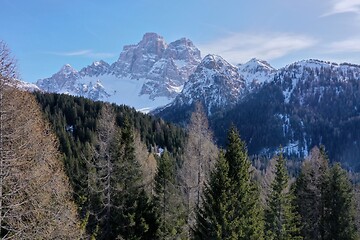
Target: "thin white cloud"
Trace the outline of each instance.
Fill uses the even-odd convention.
[[[346,13],[351,13],[360,14],[360,0],[333,0],[332,3],[330,11],[329,11],[322,15],[322,17],[324,17],[337,14]]]
[[[63,52],[47,52],[47,54],[57,55],[60,56],[78,57],[82,57],[99,58],[107,58],[114,57],[114,54],[112,53],[103,53],[95,52],[92,50],[75,50],[77,51]]]
[[[250,34],[248,33],[236,33],[214,41],[210,43],[199,46],[203,54],[215,54],[220,55],[228,61],[234,63],[241,63],[255,57],[267,60],[270,60],[282,57],[294,52],[314,46],[318,42],[313,38],[308,36],[285,33]]]
[[[333,42],[326,46],[326,51],[330,53],[351,53],[360,52],[360,37],[356,37],[358,38],[345,39],[345,40]]]

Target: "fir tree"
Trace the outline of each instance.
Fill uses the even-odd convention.
[[[139,163],[135,157],[134,139],[132,129],[128,120],[125,120],[121,129],[115,125],[115,115],[111,106],[104,104],[98,124],[98,138],[95,150],[93,163],[89,167],[89,187],[91,190],[91,205],[89,208],[94,216],[95,222],[89,227],[95,230],[94,235],[99,239],[115,239],[121,237],[128,239],[154,239],[157,228],[157,222],[153,204],[150,201],[145,192],[143,187]]]
[[[211,175],[210,181],[203,196],[203,204],[198,211],[197,218],[197,224],[194,233],[196,239],[263,239],[263,228],[262,213],[259,204],[259,195],[255,185],[251,179],[250,169],[251,164],[248,158],[246,148],[244,143],[240,138],[236,130],[232,128],[229,133],[229,142],[225,156],[221,154],[214,170]]]
[[[329,176],[329,186],[328,191],[326,194],[326,201],[327,207],[326,212],[324,217],[325,233],[323,239],[335,240],[348,240],[359,239],[356,231],[354,213],[353,192],[351,184],[345,170],[341,168],[340,164],[337,163],[331,168]]]
[[[302,227],[301,232],[304,239],[309,240],[324,239],[324,215],[328,207],[325,201],[325,196],[328,191],[329,181],[329,169],[327,156],[323,147],[321,149],[314,147],[311,151],[309,157],[303,162],[300,174],[295,183],[295,193],[297,210],[301,218]]]
[[[157,234],[158,239],[176,239],[183,238],[183,230],[185,222],[185,216],[184,207],[181,201],[179,190],[176,183],[175,176],[175,162],[171,158],[168,152],[166,150],[162,155],[158,162],[158,166],[157,171],[155,178],[154,200],[160,224]]]
[[[294,198],[292,193],[289,189],[289,179],[285,164],[285,160],[283,157],[282,153],[278,156],[275,171],[275,177],[271,185],[270,194],[267,201],[267,207],[265,211],[265,231],[266,239],[277,240],[290,240],[303,239],[300,236],[300,226],[299,217],[297,213],[293,202]]]
[[[341,168],[339,164],[335,164],[330,170],[328,163],[327,156],[323,147],[321,149],[315,148],[311,151],[310,157],[304,161],[301,171],[296,183],[296,195],[297,207],[301,216],[302,226],[302,234],[305,239],[320,239],[324,240],[343,239],[357,239],[354,215],[354,208],[352,187],[348,177],[346,171]]]
[[[123,123],[120,140],[121,146],[116,149],[121,156],[121,161],[118,161],[116,166],[118,179],[116,183],[122,190],[121,194],[117,195],[116,202],[122,203],[120,214],[119,216],[115,216],[115,223],[120,234],[120,235],[126,239],[151,239],[155,238],[158,226],[156,219],[155,209],[147,195],[142,184],[142,175],[140,171],[140,165],[135,156],[134,137],[132,128],[128,119],[125,119]]]
[[[232,182],[233,192],[235,200],[235,206],[237,206],[234,210],[234,214],[238,220],[239,227],[238,232],[238,239],[262,239],[263,235],[263,230],[262,210],[260,206],[259,192],[258,187],[251,178],[251,163],[248,157],[246,146],[245,142],[241,140],[239,134],[233,126],[229,132],[227,149],[225,157],[229,164],[229,176]]]
[[[202,207],[197,210],[197,220],[194,235],[195,239],[230,239],[237,238],[237,228],[238,222],[234,221],[235,217],[234,212],[235,205],[233,205],[234,197],[230,195],[232,191],[231,180],[229,177],[229,166],[228,162],[225,158],[223,153],[219,153],[219,158],[215,166],[215,170],[211,174],[209,184],[206,186],[203,197],[203,202]]]

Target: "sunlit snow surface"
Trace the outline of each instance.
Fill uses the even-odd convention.
[[[96,84],[97,83],[101,84],[104,88],[106,90],[107,96],[102,96],[99,100],[105,101],[118,104],[118,105],[122,104],[130,106],[135,108],[135,109],[146,113],[158,107],[163,106],[171,102],[174,98],[161,97],[157,97],[154,99],[150,99],[149,95],[147,94],[140,95],[142,87],[147,80],[147,79],[118,78],[113,75],[104,75],[97,77],[89,77],[87,76],[77,80],[79,85],[87,86]],[[77,94],[69,93],[75,95]]]

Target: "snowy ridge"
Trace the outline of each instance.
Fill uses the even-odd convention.
[[[304,104],[304,99],[306,99],[308,95],[312,95],[317,93],[320,101],[325,90],[333,85],[340,83],[346,83],[355,80],[360,80],[360,66],[352,64],[344,63],[341,64],[313,59],[308,60],[304,60],[293,63],[285,67],[280,69],[275,73],[274,78],[278,85],[281,85],[284,97],[284,101],[288,104],[291,100],[299,100],[299,104]],[[342,91],[339,85],[338,93]],[[301,95],[298,94],[300,90]]]
[[[221,57],[216,55],[207,55],[198,66],[193,74],[189,77],[189,81],[186,83],[182,92],[175,100],[174,104],[190,105],[195,101],[202,101],[208,110],[209,115],[214,109],[235,104],[240,98],[245,88],[245,80],[240,76],[236,67],[230,64]]]
[[[276,69],[271,66],[268,62],[254,58],[244,64],[238,64],[239,74],[245,79],[247,87],[252,88],[267,82],[271,81],[276,71]]]
[[[17,79],[13,79],[11,82],[7,83],[9,86],[14,87],[22,91],[27,91],[31,92],[40,91],[42,90],[34,84],[25,82]]]
[[[119,104],[126,104],[137,109],[145,109],[150,110],[169,103],[179,94],[188,78],[194,71],[201,60],[200,52],[189,39],[182,38],[169,44],[166,43],[163,37],[155,33],[146,33],[138,44],[124,46],[119,58],[116,62],[109,64],[102,60],[97,61],[86,67],[78,71],[73,68],[68,64],[64,65],[57,73],[48,78],[38,80],[36,84],[43,91],[59,93],[64,93],[79,96],[83,96],[95,100],[107,101]]]

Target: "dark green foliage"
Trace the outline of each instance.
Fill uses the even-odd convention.
[[[126,206],[126,211],[116,216],[111,220],[118,227],[112,228],[111,232],[117,232],[127,238],[135,238],[142,233],[142,237],[153,238],[157,228],[157,219],[147,220],[155,217],[153,203],[149,201],[138,180],[133,178],[140,178],[138,166],[138,162],[134,160],[134,151],[133,130],[139,132],[142,141],[146,143],[149,150],[154,146],[158,146],[171,150],[176,159],[182,151],[185,135],[185,131],[171,124],[166,123],[162,120],[140,113],[129,107],[112,105],[116,116],[115,127],[119,128],[117,137],[112,140],[109,148],[114,159],[120,158],[119,162],[114,160],[113,164],[127,164],[132,167],[120,168],[112,181],[121,184],[115,179],[122,179],[122,192],[128,192],[118,199],[112,198],[118,205]],[[102,210],[100,197],[92,194],[90,187],[88,179],[89,171],[98,172],[89,168],[89,160],[93,158],[93,152],[97,142],[98,122],[104,103],[96,102],[80,97],[75,97],[67,95],[34,93],[46,116],[52,124],[60,143],[60,150],[63,154],[66,171],[74,190],[74,197],[79,207],[80,214],[87,222],[87,230],[91,233],[96,233],[99,238],[105,225],[98,219],[98,215]],[[118,224],[121,220],[123,225]],[[133,176],[128,178],[125,176]]]
[[[98,134],[93,163],[89,164],[88,177],[91,200],[88,208],[94,218],[89,223],[88,229],[94,225],[98,227],[97,239],[115,239],[120,236],[126,239],[153,239],[157,230],[157,224],[155,210],[154,206],[146,195],[142,185],[140,166],[135,157],[134,138],[130,124],[126,119],[121,130],[115,126],[115,122],[114,113],[109,106],[104,105],[98,125]]]
[[[98,102],[94,102],[88,99],[80,97],[75,97],[63,94],[47,94],[36,92],[35,95],[46,116],[51,123],[60,141],[60,150],[64,155],[64,161],[67,173],[70,179],[76,193],[75,198],[79,204],[83,201],[87,186],[86,180],[86,164],[85,160],[91,156],[90,149],[95,142],[96,138],[97,121],[102,107],[104,103]],[[117,125],[123,128],[124,119],[127,118],[130,123],[141,136],[141,140],[145,142],[149,149],[153,146],[159,146],[167,149],[176,155],[181,153],[185,137],[185,132],[179,128],[160,119],[137,112],[133,109],[125,106],[117,106],[113,105],[117,119]]]
[[[225,145],[228,128],[234,123],[241,133],[243,139],[247,144],[250,154],[255,154],[262,150],[264,147],[276,149],[280,145],[284,145],[286,142],[286,138],[282,133],[282,121],[276,114],[284,111],[283,98],[282,92],[276,86],[268,84],[268,86],[260,89],[251,94],[232,109],[229,109],[218,112],[211,116],[209,120],[215,135],[221,145]]]
[[[120,238],[129,239],[167,239],[182,238],[184,219],[176,175],[177,164],[184,150],[185,132],[179,128],[162,120],[138,112],[125,106],[112,106],[115,116],[114,135],[108,143],[107,151],[109,155],[94,155],[94,149],[98,149],[99,118],[105,103],[65,95],[34,93],[57,134],[66,170],[74,190],[74,196],[87,229],[95,238],[110,239]],[[216,167],[211,176],[203,196],[203,204],[198,211],[194,236],[198,239],[263,239],[264,226],[262,210],[259,205],[257,188],[252,179],[251,168],[245,143],[240,139],[236,130],[231,128],[228,137],[229,143],[225,154],[220,154]],[[330,144],[333,156],[345,152],[347,141],[358,137],[358,119],[347,114],[348,120],[344,121],[341,116],[331,119],[326,115],[342,113],[342,109],[327,106],[315,113],[290,100],[290,104],[280,107],[278,103],[284,101],[280,91],[273,83],[254,95],[248,108],[244,102],[232,111],[234,115],[240,113],[236,119],[240,129],[244,129],[245,140],[249,143],[251,151],[256,152],[264,145],[274,146],[286,142],[288,135],[303,139],[305,135],[298,135],[299,129],[306,130],[305,140],[313,144],[321,140]],[[295,186],[297,209],[302,219],[303,239],[356,239],[354,220],[352,189],[346,174],[337,164],[329,171],[325,155],[313,165],[303,168]],[[172,154],[165,153],[159,161],[154,198],[150,200],[144,190],[139,164],[135,156],[134,132],[138,133],[150,151],[155,146],[165,148]],[[270,199],[277,199],[285,205],[291,202],[291,196],[283,191],[287,177],[284,167],[279,166],[278,177],[273,185],[273,194]],[[230,123],[231,115],[219,112],[213,118],[213,126],[219,127],[217,131],[224,131]],[[283,134],[282,122],[277,113],[288,113],[295,131]],[[110,183],[111,195],[101,191],[105,185],[96,178],[90,179],[91,174],[106,180],[107,173],[111,173]],[[286,230],[296,239],[297,228],[296,217],[289,217]],[[108,156],[111,160],[111,168],[102,168],[99,159],[108,160]],[[267,230],[275,220],[268,211]],[[293,213],[293,207],[285,207],[285,215]],[[219,126],[216,121],[220,121],[222,115],[229,117],[229,121],[225,119]],[[332,145],[331,141],[341,142],[340,147]],[[333,129],[337,121],[341,122],[340,127]],[[357,151],[349,151],[349,155],[353,156]]]
[[[325,201],[325,196],[328,191],[329,181],[329,171],[328,160],[323,147],[319,150],[317,147],[312,149],[309,157],[304,161],[299,175],[295,184],[295,192],[297,209],[300,215],[302,227],[301,233],[305,240],[310,240],[323,239],[324,235],[324,215],[328,208]]]
[[[300,235],[300,219],[295,209],[294,198],[293,192],[289,190],[289,179],[285,164],[285,160],[282,153],[278,156],[275,168],[275,177],[271,185],[270,193],[267,200],[267,206],[265,210],[265,231],[266,239],[277,240],[290,240],[303,239]]]
[[[158,162],[157,172],[155,177],[154,200],[153,200],[157,210],[158,218],[159,223],[160,221],[160,226],[157,233],[157,237],[160,239],[184,239],[185,211],[181,198],[180,191],[176,182],[175,161],[171,157],[168,151],[165,151],[159,159]]]
[[[359,157],[360,153],[360,117],[360,86],[355,72],[350,67],[344,72],[334,72],[327,68],[320,67],[315,69],[306,67],[300,70],[298,65],[294,65],[275,75],[273,80],[248,94],[244,95],[241,101],[231,108],[225,107],[209,116],[209,122],[218,144],[225,147],[226,142],[227,130],[233,122],[241,133],[243,139],[247,144],[250,155],[257,154],[262,154],[265,148],[270,154],[274,153],[279,145],[285,146],[290,142],[298,142],[298,147],[310,149],[317,145],[323,144],[327,146],[330,159],[335,159],[356,170],[360,169]],[[178,104],[172,109],[168,108],[158,114],[165,119],[182,124],[188,122],[192,107]],[[283,92],[292,94],[291,98],[285,99]],[[304,158],[303,154],[292,154],[299,158]],[[341,80],[340,75],[347,78],[346,82]],[[289,158],[291,153],[284,152]]]
[[[225,158],[229,164],[229,176],[232,182],[233,192],[235,199],[236,199],[235,206],[240,206],[235,210],[234,214],[239,217],[240,230],[238,239],[261,239],[263,232],[262,212],[259,203],[259,192],[256,184],[252,181],[250,172],[251,170],[251,163],[248,157],[245,142],[241,140],[237,131],[233,126],[229,131],[228,138],[228,143]]]
[[[354,200],[352,187],[346,171],[341,168],[339,164],[335,164],[331,169],[328,166],[328,161],[324,149],[319,150],[316,148],[311,151],[311,155],[304,163],[301,170],[301,173],[296,182],[295,194],[296,193],[297,208],[300,214],[303,227],[302,232],[304,239],[322,239],[327,240],[344,239],[357,239],[354,216]]]
[[[229,133],[228,139],[229,143],[224,157],[221,153],[215,169],[211,176],[210,181],[205,191],[203,205],[198,211],[196,228],[194,234],[196,239],[263,239],[263,227],[262,212],[259,203],[259,195],[256,186],[251,179],[250,170],[251,164],[248,158],[245,143],[240,139],[236,130],[232,128]]]
[[[234,210],[235,206],[233,205],[234,197],[231,196],[232,188],[232,183],[229,177],[229,163],[225,158],[223,153],[220,153],[219,158],[215,166],[215,170],[211,174],[209,183],[206,187],[203,197],[203,203],[202,208],[198,209],[196,227],[194,233],[194,239],[237,239],[238,223],[235,219],[236,218]]]
[[[46,116],[52,125],[59,140],[60,144],[59,146],[60,150],[64,155],[64,162],[66,171],[75,192],[75,201],[81,205],[85,201],[87,189],[86,174],[86,159],[91,158],[91,146],[94,144],[96,136],[95,132],[97,119],[101,108],[101,104],[84,98],[77,98],[67,95],[49,94],[35,93],[36,97]]]
[[[354,207],[353,190],[346,171],[340,167],[338,163],[331,168],[329,176],[329,184],[328,191],[326,195],[326,204],[327,206],[324,218],[324,226],[325,230],[323,239],[340,240],[346,240],[359,239],[356,231],[354,215]]]
[[[120,235],[126,239],[154,239],[157,231],[157,223],[154,206],[146,195],[141,182],[141,176],[139,163],[135,157],[134,138],[130,122],[125,118],[123,125],[121,137],[121,152],[122,156],[120,166],[115,166],[118,171],[116,175],[118,179],[115,183],[123,190],[116,196],[115,202],[124,203],[116,209],[121,209],[119,218],[117,218],[115,223],[116,229],[119,229]]]

